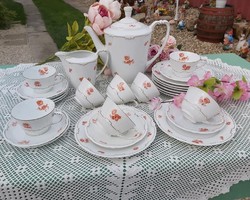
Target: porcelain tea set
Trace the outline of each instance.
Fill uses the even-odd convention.
[[[191,144],[209,146],[223,143],[231,139],[235,132],[235,123],[231,116],[225,111],[206,93],[197,88],[188,87],[186,83],[191,74],[202,75],[206,72],[201,69],[205,62],[200,56],[194,53],[185,51],[174,52],[170,54],[170,60],[157,63],[152,70],[152,80],[144,74],[148,66],[153,63],[162,51],[167,42],[170,30],[168,21],[155,21],[149,27],[131,18],[132,7],[125,7],[125,18],[113,24],[104,30],[106,45],[104,46],[90,26],[84,27],[92,38],[97,49],[96,53],[85,50],[81,50],[69,52],[58,52],[54,54],[60,58],[66,77],[58,72],[55,68],[49,65],[32,66],[23,72],[24,80],[17,89],[17,94],[24,100],[15,106],[11,112],[12,119],[8,123],[4,131],[4,138],[12,145],[24,148],[36,147],[47,144],[57,139],[65,133],[69,127],[70,121],[68,116],[65,112],[56,111],[55,102],[63,100],[68,95],[69,85],[68,78],[75,91],[74,99],[87,111],[78,121],[75,125],[75,139],[79,146],[88,152],[97,156],[115,158],[133,155],[144,150],[153,142],[156,135],[156,127],[152,118],[145,112],[137,108],[137,104],[148,102],[154,97],[158,97],[161,93],[174,96],[183,91],[188,91],[180,109],[172,103],[164,103],[154,112],[154,120],[162,130],[175,139]],[[166,35],[160,50],[151,60],[147,61],[147,55],[153,29],[158,24],[166,25]],[[108,65],[111,69],[113,76],[107,87],[105,97],[95,87],[96,80]],[[105,62],[102,68],[97,74],[97,67],[98,55]],[[134,107],[125,105],[132,102]]]

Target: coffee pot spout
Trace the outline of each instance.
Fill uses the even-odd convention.
[[[102,42],[101,41],[98,37],[96,33],[94,31],[90,26],[85,26],[84,28],[88,33],[92,39],[97,50],[97,51],[101,51],[106,49]],[[105,64],[106,62],[107,57],[105,53],[103,54],[102,52],[100,55],[101,59]]]

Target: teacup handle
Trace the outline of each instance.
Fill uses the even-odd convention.
[[[109,59],[109,54],[107,50],[104,49],[100,50],[99,50],[95,53],[99,55],[101,52],[106,52],[107,55],[105,64],[104,65],[100,72],[97,74],[96,78],[98,78],[100,76],[107,66]]]
[[[60,116],[60,119],[56,121],[51,123],[50,125],[53,125],[58,123],[62,121],[63,117],[63,113],[59,112],[55,112],[54,111],[53,116],[58,115]]]
[[[65,77],[63,74],[59,73],[55,76],[55,81],[53,85],[57,84],[61,82],[62,82]],[[60,79],[58,79],[58,77],[63,77]]]
[[[207,64],[208,59],[206,58],[201,58],[200,62],[197,64],[196,68],[200,68],[204,66],[206,64]]]

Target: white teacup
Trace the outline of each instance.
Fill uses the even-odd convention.
[[[182,111],[184,116],[192,122],[195,123],[201,122],[204,123],[210,123],[209,120],[210,119],[220,114],[221,113],[221,109],[219,105],[217,103],[209,94],[202,90],[196,87],[189,87],[184,98],[182,103],[181,108]],[[220,124],[224,122],[224,119],[222,115],[219,119],[216,123],[216,124]]]
[[[104,102],[105,99],[104,98],[100,93],[93,85],[92,83],[85,78],[81,81],[81,82],[76,91],[75,96],[75,100],[81,105],[85,108],[93,108],[100,105]]]
[[[97,120],[104,129],[106,132],[108,134],[112,136],[123,136],[131,129],[135,126],[135,123],[131,120],[127,114],[122,111],[119,106],[112,101],[108,96],[105,101],[98,114]]]
[[[201,67],[206,63],[204,59],[203,62],[199,62],[202,60],[200,56],[200,55],[197,54],[192,52],[184,51],[175,51],[177,52],[172,52],[170,55],[170,65],[175,75],[181,77],[187,77],[191,75],[194,71]]]
[[[131,102],[135,100],[135,96],[133,93],[133,92],[128,85],[119,75],[115,75],[115,76],[110,83],[107,88],[107,90],[106,92],[108,97],[109,97],[117,104],[121,104]]]
[[[107,51],[108,50],[100,50],[95,53],[90,51],[84,50],[82,50],[78,52],[76,51],[68,56],[65,60],[70,66],[68,70],[67,76],[68,76],[71,82],[75,89],[80,85],[81,81],[85,78],[88,79],[94,86],[97,77],[100,76],[106,67],[109,59],[109,55]],[[97,67],[98,55],[102,52],[106,52],[107,56],[107,58],[106,62],[102,68],[102,69],[97,75]]]
[[[21,102],[15,106],[13,108],[11,112],[11,116],[15,119],[28,135],[40,135],[44,133],[49,129],[52,124],[52,118],[54,114],[55,107],[55,103],[52,100],[43,98],[32,98],[34,99],[29,99]]]
[[[131,86],[131,88],[135,95],[138,100],[138,101],[142,102],[146,102],[150,101],[153,97],[158,97],[160,94],[159,90],[157,88],[153,82],[144,74],[140,72],[139,72],[133,82]]]
[[[51,90],[53,87],[57,82],[57,77],[60,76],[64,76],[61,74],[57,74],[57,72],[55,68],[51,66],[47,65],[41,65],[39,66],[34,66],[27,69],[23,72],[23,75],[26,80],[25,81],[28,86],[33,89],[35,93],[45,93]]]

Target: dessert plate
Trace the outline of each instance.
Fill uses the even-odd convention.
[[[166,119],[166,111],[168,104],[169,103],[165,103],[161,105],[161,107],[157,110],[155,110],[154,114],[154,118],[157,124],[161,130],[171,137],[176,139],[182,142],[194,145],[201,146],[210,146],[222,144],[229,141],[230,140],[234,137],[236,130],[236,126],[235,122],[231,116],[225,111],[224,112],[224,113],[226,124],[224,128],[216,134],[212,134],[210,138],[208,135],[196,134],[185,131],[179,128],[174,126],[171,122]]]
[[[88,138],[94,143],[100,146],[108,148],[121,148],[128,147],[138,142],[143,139],[147,132],[147,124],[145,120],[142,116],[131,109],[128,110],[126,109],[123,110],[131,119],[135,124],[136,125],[133,129],[129,130],[126,134],[127,135],[119,136],[117,137],[108,135],[100,124],[97,119],[98,113],[100,109],[95,109],[89,117],[88,123],[85,127],[85,131]]]
[[[180,82],[187,83],[187,82],[190,78],[192,75],[196,75],[200,78],[198,79],[202,79],[206,71],[202,68],[203,67],[197,69],[192,73],[186,75],[188,76],[184,77],[183,77],[176,75],[176,72],[171,68],[170,64],[168,64],[166,63],[165,65],[160,67],[159,70],[162,75],[163,76],[168,79],[169,79]]]
[[[101,147],[101,146],[97,145],[90,140],[87,136],[85,130],[86,125],[87,127],[87,121],[89,120],[89,116],[91,115],[93,111],[91,111],[86,114],[80,118],[76,125],[74,130],[76,142],[78,143],[81,148],[90,153],[97,156],[111,158],[118,158],[130,156],[134,155],[144,150],[154,141],[156,134],[156,126],[153,120],[148,114],[141,110],[131,107],[122,105],[120,106],[122,109],[126,109],[129,111],[135,112],[141,115],[142,115],[144,120],[147,125],[147,133],[145,137],[140,141],[135,144],[128,147],[115,149]]]
[[[64,76],[58,76],[58,78],[57,82],[51,90],[46,93],[35,93],[33,89],[29,87],[26,83],[26,81],[23,81],[20,85],[17,90],[17,94],[23,99],[35,98],[39,98],[44,97],[42,98],[47,98],[51,99],[61,95],[68,89],[69,84],[67,80]]]
[[[69,118],[67,114],[63,112],[55,112],[54,116],[53,117],[53,121],[58,121],[58,123],[52,124],[48,131],[41,135],[33,136],[26,134],[19,124],[18,124],[16,120],[12,119],[8,122],[3,132],[3,136],[8,143],[17,147],[24,148],[32,148],[41,146],[45,145],[54,141],[60,137],[66,132],[68,128],[70,123]]]
[[[211,134],[216,133],[224,128],[226,124],[224,123],[219,124],[215,125],[202,123],[193,123],[189,120],[184,117],[181,109],[174,105],[174,103],[168,103],[170,104],[166,105],[166,116],[169,121],[175,126],[185,131],[193,133],[203,134],[203,135],[207,134]],[[221,120],[221,118],[224,118],[223,113],[225,112],[223,111],[218,115],[216,116],[212,119],[210,119],[210,122],[214,122]]]

